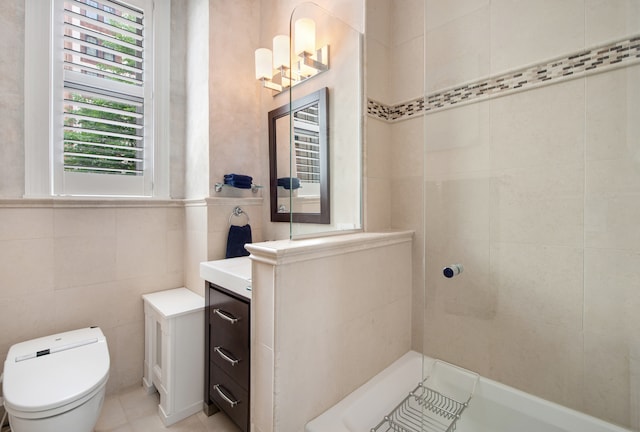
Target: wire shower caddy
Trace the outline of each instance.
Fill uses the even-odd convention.
[[[371,432],[452,432],[456,430],[456,425],[462,414],[469,404],[478,380],[478,375],[468,371],[437,360],[433,365],[432,373],[415,387],[393,410],[386,415],[378,425],[371,429]]]

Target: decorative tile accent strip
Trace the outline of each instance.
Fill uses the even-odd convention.
[[[389,116],[390,107],[384,104],[375,101],[368,98],[367,114],[385,120],[389,120],[390,114]]]
[[[602,46],[572,54],[568,56],[482,80],[466,84],[438,92],[393,106],[389,106],[369,99],[367,109],[368,115],[384,120],[391,121],[402,120],[422,114],[426,114],[466,103],[475,102],[486,99],[571,79],[582,77],[591,74],[631,65],[640,62],[640,35]]]

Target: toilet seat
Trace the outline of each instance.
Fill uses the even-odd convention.
[[[36,339],[16,344],[11,347],[5,360],[3,390],[6,410],[10,414],[17,417],[33,419],[50,417],[66,412],[79,406],[89,400],[105,387],[108,376],[110,363],[106,339],[99,328],[87,328]]]

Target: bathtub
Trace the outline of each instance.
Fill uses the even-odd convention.
[[[630,432],[630,431],[576,411],[542,399],[480,376],[476,379],[472,398],[456,424],[455,432]],[[435,361],[414,351],[410,351],[376,376],[318,417],[308,423],[305,428],[305,432],[369,432],[415,387],[422,377],[423,359],[428,368]]]

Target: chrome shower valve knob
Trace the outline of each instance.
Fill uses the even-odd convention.
[[[453,277],[458,275],[463,272],[464,269],[462,264],[452,264],[442,269],[444,270],[443,271],[443,275],[447,278],[453,278]]]

